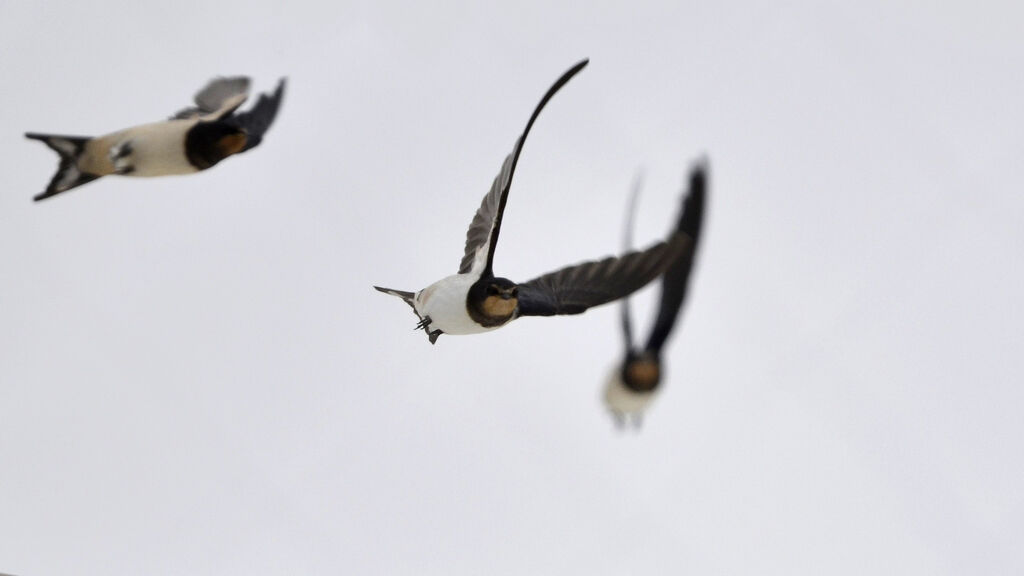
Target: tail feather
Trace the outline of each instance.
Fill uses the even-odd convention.
[[[374,286],[375,290],[401,298],[405,302],[412,308],[414,313],[420,321],[414,329],[418,330],[422,329],[426,333],[431,344],[435,344],[437,340],[443,333],[440,329],[430,330],[431,321],[429,317],[424,317],[417,311],[415,303],[416,293]]]
[[[414,301],[415,297],[415,293],[374,286],[375,289],[381,292],[395,296],[400,298],[408,304],[415,310],[415,306]]]
[[[41,141],[60,156],[60,161],[57,171],[48,185],[45,191],[35,196],[33,201],[39,201],[67,191],[97,179],[98,175],[85,172],[78,168],[77,162],[90,138],[86,137],[56,135],[32,133],[25,133],[26,138]]]

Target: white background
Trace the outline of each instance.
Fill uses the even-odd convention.
[[[21,576],[298,574],[1017,574],[1024,572],[1023,275],[1024,42],[1017,3],[821,3],[621,5],[617,8],[513,2],[498,10],[463,4],[179,2],[10,2],[0,3],[0,154],[0,570]],[[600,386],[622,351],[614,305],[571,318],[525,319],[494,333],[427,342],[405,304],[371,290],[373,283],[413,291],[457,270],[467,224],[536,102],[558,75],[584,56],[592,63],[556,96],[537,122],[519,164],[496,258],[496,271],[520,282],[568,263],[616,252],[629,182],[640,165],[648,174],[636,224],[639,245],[663,235],[675,217],[688,163],[705,152],[712,162],[712,195],[690,302],[668,353],[668,382],[640,433],[617,433],[599,401]],[[289,90],[276,124],[260,147],[200,175],[149,180],[109,178],[35,205],[57,162],[53,152],[20,136],[26,131],[93,135],[165,117],[183,107],[210,76],[248,73],[262,91],[287,75]],[[653,294],[639,296],[635,310],[648,322]]]

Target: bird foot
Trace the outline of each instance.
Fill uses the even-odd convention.
[[[643,426],[643,414],[639,412],[632,414],[632,421],[634,431],[639,431]]]
[[[438,329],[429,332],[428,328],[432,321],[430,317],[428,316],[421,319],[414,329],[415,330],[423,330],[427,333],[430,343],[434,345],[438,338],[443,332]]]
[[[610,413],[613,419],[614,424],[616,429],[620,431],[624,430],[626,421],[625,415],[621,412],[615,410],[611,410]]]
[[[131,140],[120,143],[112,148],[109,153],[110,160],[114,167],[115,173],[125,175],[134,172],[135,168],[131,164],[130,157],[134,150]]]

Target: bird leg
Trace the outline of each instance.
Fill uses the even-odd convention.
[[[428,328],[432,321],[430,317],[428,316],[422,318],[420,322],[416,326],[413,330],[419,330],[421,329],[425,331],[431,344],[435,344],[437,338],[443,333],[439,328],[433,331],[429,331]]]
[[[637,412],[632,415],[633,429],[638,432],[642,427],[643,421],[643,416],[642,412]]]
[[[129,140],[121,143],[113,147],[109,153],[111,162],[115,168],[115,173],[123,175],[128,174],[134,171],[134,166],[130,165],[129,157],[133,152],[132,142]]]
[[[616,429],[620,431],[624,429],[626,421],[625,416],[623,413],[616,410],[611,410],[610,413],[613,419],[614,424]]]

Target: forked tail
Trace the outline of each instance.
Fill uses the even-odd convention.
[[[374,286],[375,289],[381,292],[395,296],[400,298],[408,304],[415,310],[415,306],[414,301],[415,297],[415,293]]]
[[[429,331],[429,327],[432,321],[429,317],[424,317],[416,310],[415,301],[416,294],[412,292],[402,291],[374,286],[375,290],[401,298],[405,302],[412,307],[415,314],[420,320],[416,327],[417,331],[421,329],[427,334],[431,344],[435,344],[438,337],[442,334],[442,330]]]
[[[31,133],[25,133],[26,138],[40,141],[60,155],[60,162],[56,173],[51,180],[45,191],[37,195],[32,199],[39,201],[67,191],[96,179],[99,176],[82,171],[78,166],[78,160],[90,138],[86,137],[67,136]]]

